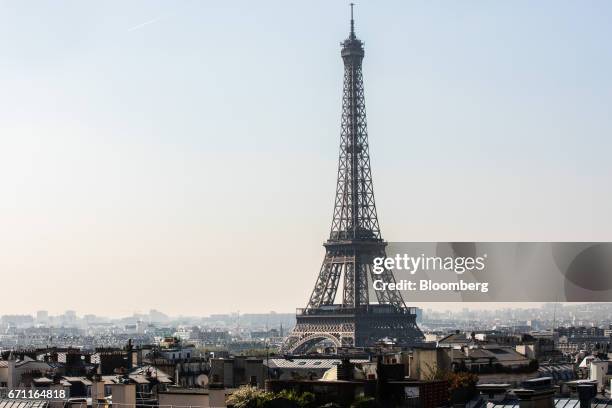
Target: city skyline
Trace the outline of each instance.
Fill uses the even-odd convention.
[[[220,4],[202,3],[107,2],[100,4],[40,2],[35,12],[24,3],[0,4],[0,44],[5,56],[0,72],[0,138],[3,147],[0,151],[0,271],[4,290],[1,314],[18,314],[30,310],[83,310],[100,315],[126,315],[141,305],[174,314],[222,313],[229,311],[293,310],[306,304],[324,250],[320,245],[328,234],[337,161],[342,73],[338,51],[348,29],[348,5],[321,1],[299,8],[281,2]],[[388,3],[384,8],[365,2],[356,8],[357,28],[367,47],[364,69],[374,181],[383,236],[389,241],[609,241],[612,221],[607,215],[612,196],[609,134],[612,130],[607,108],[612,94],[612,59],[608,50],[610,4],[602,1],[585,6],[569,2],[495,4],[482,1],[474,4]]]
[[[148,309],[137,309],[125,314],[99,314],[90,312],[76,308],[63,310],[51,309],[23,310],[17,313],[2,313],[0,310],[0,316],[5,315],[30,315],[35,317],[38,312],[46,312],[51,316],[60,316],[68,312],[75,312],[78,317],[83,317],[89,315],[94,315],[102,318],[119,319],[137,315],[145,315],[151,312],[156,312],[164,314],[171,318],[191,317],[195,318],[210,317],[211,315],[254,314],[295,314],[295,310],[228,310],[224,311],[198,314],[180,313],[175,314],[169,313],[162,309],[153,307]],[[554,304],[547,302],[425,302],[414,302],[409,305],[422,309],[424,311],[429,309],[438,313],[450,313],[465,309],[469,311],[473,311],[518,310],[540,309],[549,304]],[[612,302],[559,302],[558,304],[568,306],[586,304],[606,304]]]

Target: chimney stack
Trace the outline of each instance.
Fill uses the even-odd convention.
[[[511,386],[511,384],[481,384],[476,386],[481,395],[484,400],[489,401],[500,401],[505,398],[507,393]]]
[[[7,385],[8,389],[15,388],[19,387],[19,382],[17,377],[16,366],[17,361],[12,351],[9,354],[7,363],[8,367],[7,374]]]
[[[585,383],[583,384],[579,384],[577,387],[578,398],[580,403],[580,408],[590,408],[592,399],[596,396],[597,392],[597,383]]]
[[[349,359],[345,357],[341,359],[341,363],[337,367],[337,380],[343,380],[348,381],[353,380],[354,373],[353,372],[354,368],[354,364],[351,363]]]
[[[102,380],[101,375],[95,375],[92,382],[91,390],[92,408],[97,408],[100,406],[104,406],[105,402],[105,384]]]
[[[136,385],[133,383],[123,383],[119,384],[111,384],[111,393],[112,397],[113,405],[118,405],[122,408],[128,408],[132,407],[135,408],[136,404]]]
[[[554,408],[554,395],[555,391],[553,386],[552,377],[544,377],[525,381],[522,384],[523,388],[514,390],[515,395],[519,398],[519,408]]]

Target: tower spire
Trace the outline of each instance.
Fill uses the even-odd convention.
[[[354,23],[353,8],[354,10],[354,3],[350,3],[351,15],[350,26],[351,24],[350,38],[354,39],[355,38]]]

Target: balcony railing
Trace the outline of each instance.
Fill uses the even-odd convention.
[[[416,312],[417,308],[413,307],[402,308],[398,308],[392,305],[367,305],[356,307],[346,307],[342,305],[326,305],[315,309],[303,308],[296,308],[296,315],[323,315],[346,314],[362,314],[366,313],[379,314],[403,314],[416,316]]]

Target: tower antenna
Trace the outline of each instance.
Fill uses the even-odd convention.
[[[350,19],[351,27],[351,33],[350,31],[351,38],[353,38],[355,37],[354,26],[354,18],[353,13],[354,3],[350,3],[351,13],[351,21]]]

